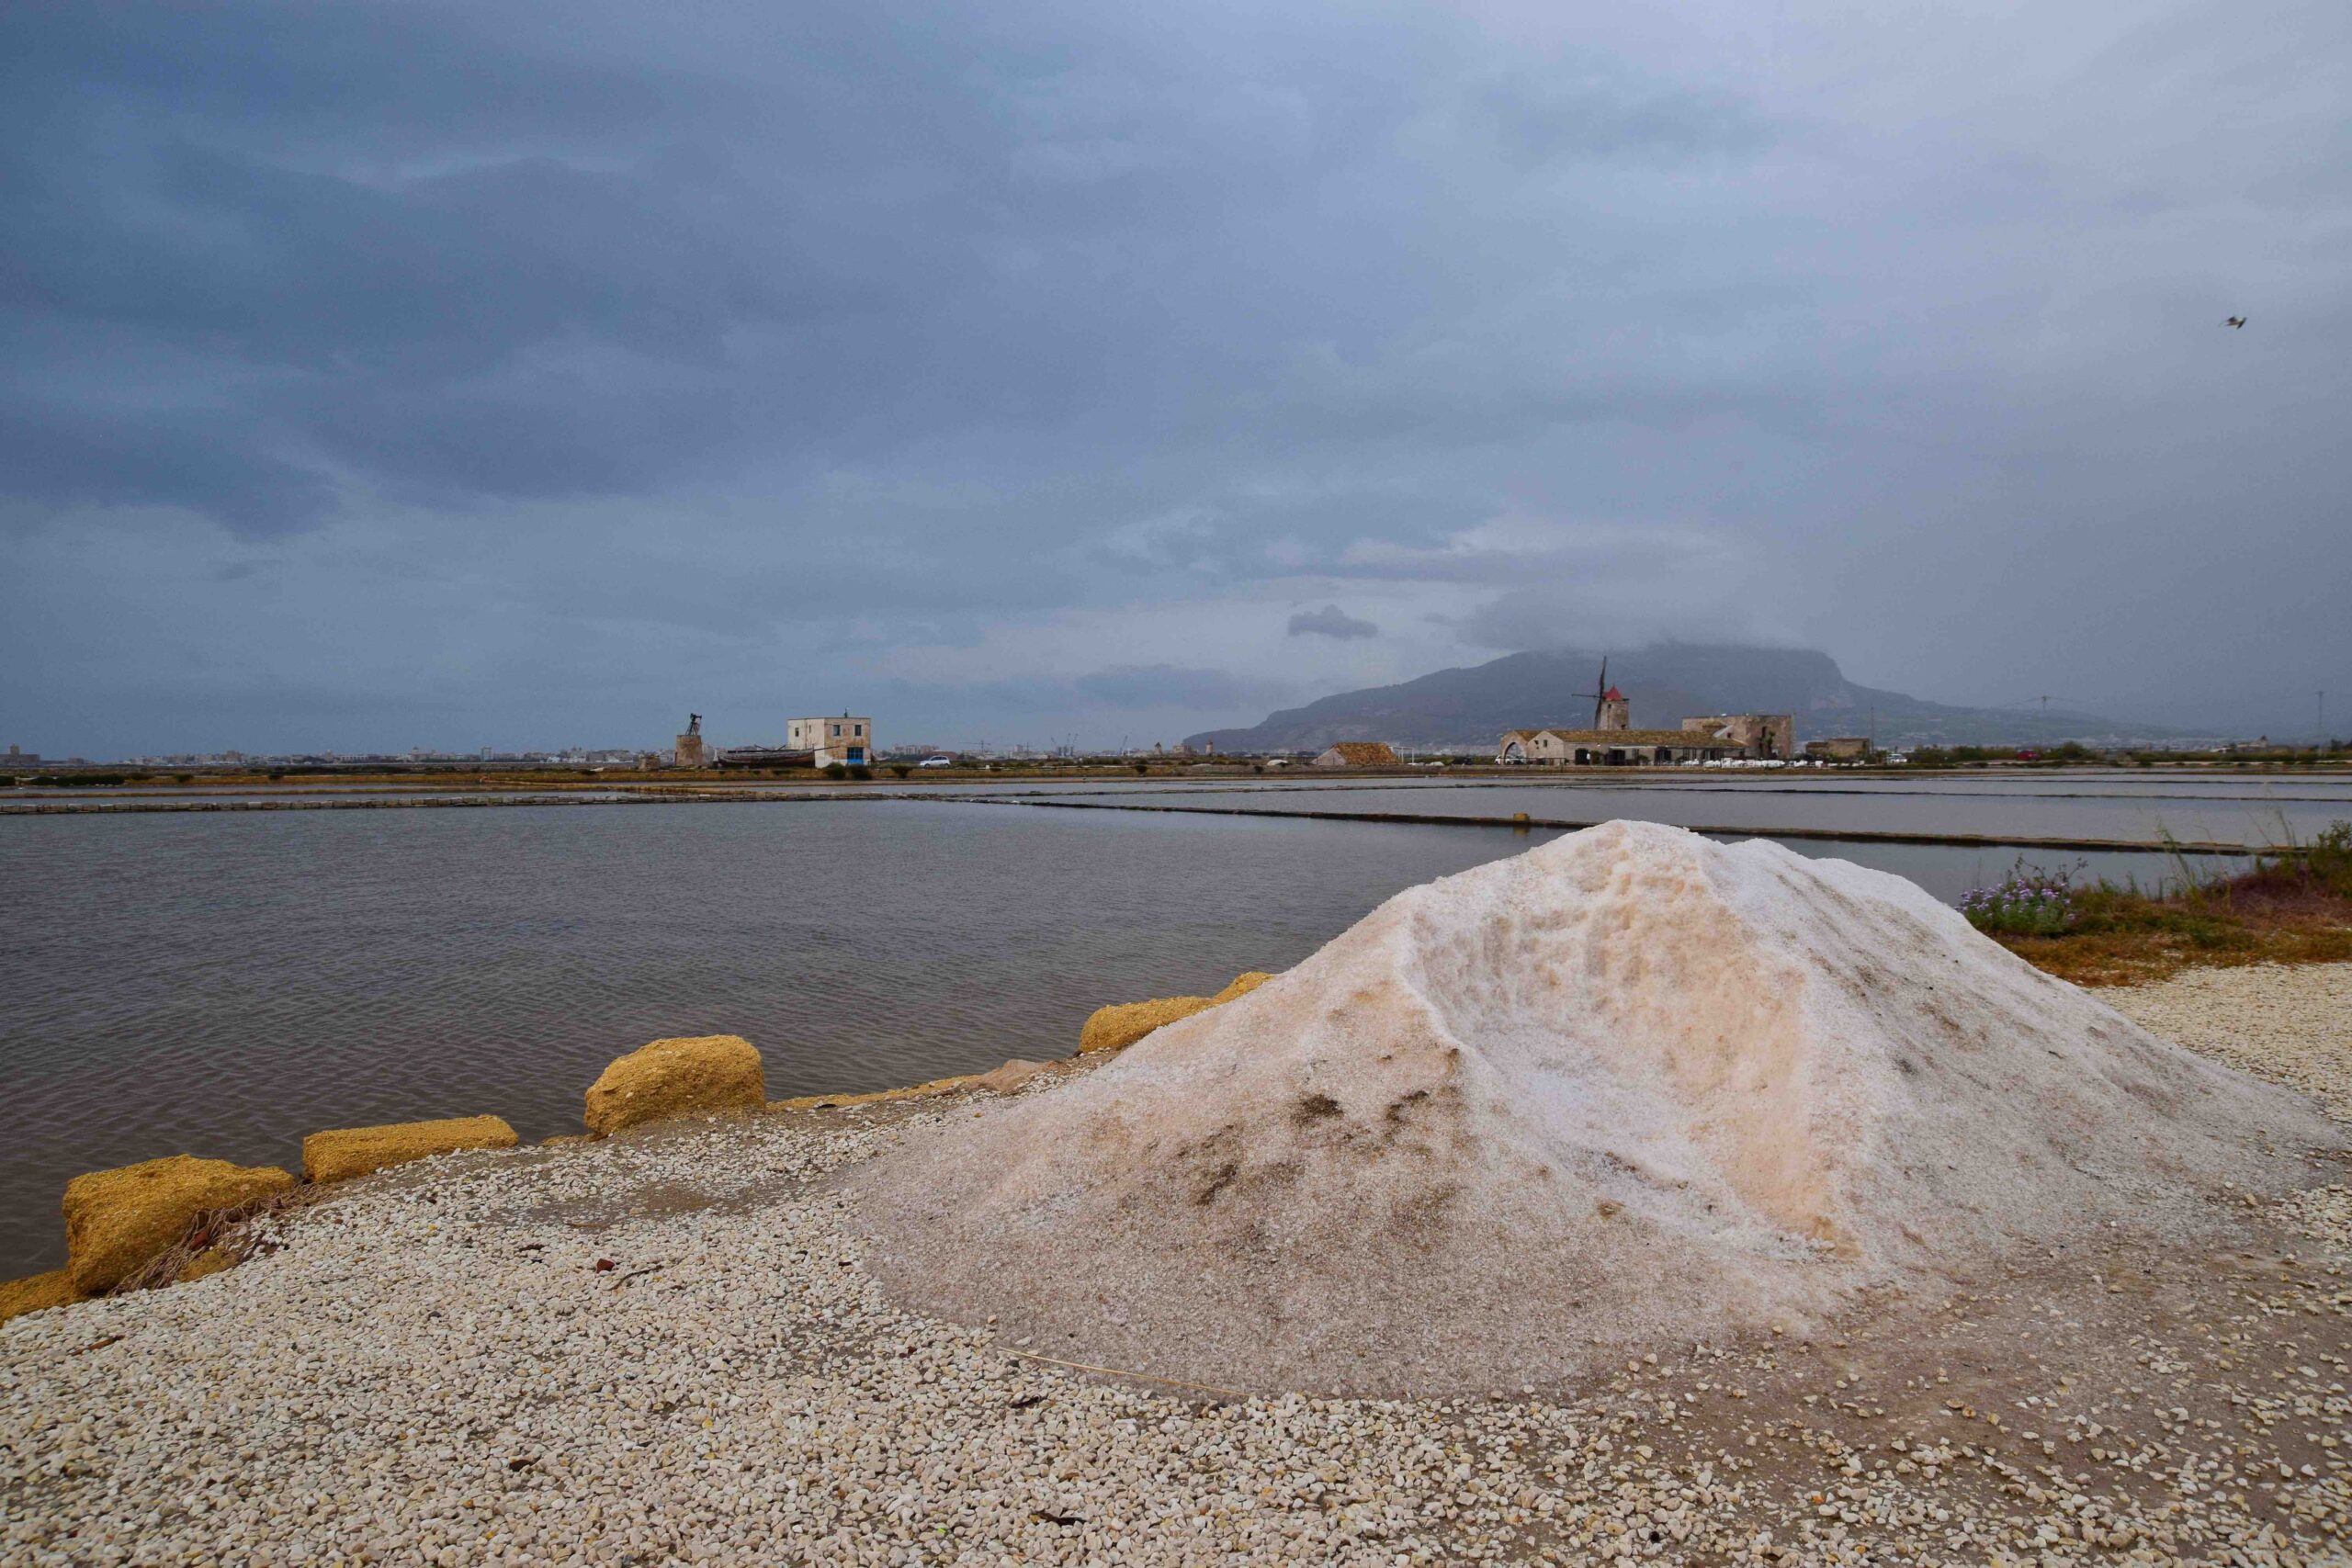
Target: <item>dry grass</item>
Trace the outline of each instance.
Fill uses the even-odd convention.
[[[2106,886],[2077,891],[2075,926],[2058,934],[1994,933],[1995,939],[2042,970],[2080,986],[2109,986],[2149,983],[2189,967],[2352,961],[2352,868],[2320,853],[2268,863],[2233,878],[2197,885],[2162,897]]]
[[[177,1241],[103,1293],[119,1295],[164,1287],[232,1266],[277,1247],[262,1242],[256,1223],[270,1215],[308,1205],[322,1196],[322,1190],[307,1184],[230,1208],[205,1212],[195,1216]]]

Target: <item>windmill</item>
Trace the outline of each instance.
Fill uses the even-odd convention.
[[[1604,705],[1612,690],[1610,686],[1607,678],[1608,657],[1604,655],[1600,664],[1595,692],[1588,694],[1570,694],[1578,697],[1590,697],[1595,703],[1593,720],[1590,728],[1596,730],[1600,729]]]

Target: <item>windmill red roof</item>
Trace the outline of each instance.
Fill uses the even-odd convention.
[[[1616,687],[1612,685],[1604,692],[1602,701],[1622,701],[1626,700],[1623,694]]]

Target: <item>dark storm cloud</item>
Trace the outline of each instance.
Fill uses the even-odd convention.
[[[811,443],[858,457],[996,412],[1032,415],[1067,408],[1084,382],[1039,360],[1069,327],[1047,321],[1021,338],[989,309],[987,260],[971,248],[989,183],[943,131],[909,130],[890,92],[859,107],[800,60],[769,88],[644,63],[641,80],[485,39],[450,15],[269,10],[246,18],[168,17],[153,31],[63,13],[23,18],[32,40],[13,69],[11,199],[0,212],[11,323],[22,340],[60,321],[141,336],[203,358],[186,385],[141,385],[111,421],[126,461],[107,501],[140,502],[185,400],[211,400],[202,369],[243,382],[235,417],[218,423],[214,468],[277,475],[297,453],[317,481],[242,489],[199,470],[181,501],[235,529],[269,531],[308,493],[311,518],[327,513],[325,476],[426,500],[630,494]],[[4,482],[36,500],[85,500],[88,489],[19,471]],[[39,344],[21,340],[24,379],[40,380]],[[896,87],[911,94],[927,73],[918,58]]]
[[[235,520],[239,527],[264,534],[302,525],[334,507],[334,491],[319,474],[274,456],[265,429],[230,411],[195,409],[156,411],[127,423],[118,408],[78,408],[13,393],[0,404],[0,484],[15,496],[58,506],[126,504],[185,507]]]
[[[1288,618],[1287,634],[1292,637],[1317,636],[1340,640],[1377,637],[1379,629],[1377,625],[1368,620],[1350,616],[1335,604],[1328,604],[1318,611],[1295,613]]]
[[[2245,693],[2352,683],[2352,636],[2333,613],[2352,296],[2334,238],[2352,218],[2352,138],[2328,73],[2352,48],[2344,9],[2167,0],[2131,11],[2062,0],[2025,23],[1922,9],[1892,23],[1796,6],[1171,8],[1128,12],[1022,0],[999,6],[462,4],[0,8],[0,701],[40,748],[560,741],[674,729],[682,693],[715,714],[879,701],[937,739],[1138,712],[1248,721],[1252,705],[1417,673],[1581,628],[1811,640],[1870,682],[1994,701],[2052,678],[2095,707],[2245,714]],[[2150,629],[2188,603],[2216,629],[2203,649]],[[70,662],[40,650],[94,623],[111,636]],[[1283,626],[1286,606],[1344,602],[1329,626]],[[288,683],[349,696],[291,707]]]
[[[1199,58],[1153,62],[1117,45],[1098,73],[956,56],[972,39],[797,14],[734,62],[718,47],[682,61],[500,31],[515,16],[425,7],[390,13],[266,7],[247,12],[21,16],[13,87],[6,300],[19,320],[130,330],[182,349],[245,383],[214,462],[255,475],[244,489],[194,472],[183,502],[236,529],[265,532],[331,512],[328,478],[424,501],[631,494],[767,458],[869,459],[1009,424],[1012,457],[1040,430],[1074,424],[1097,447],[1126,446],[1166,413],[1200,423],[1211,446],[1283,430],[1317,441],[1363,437],[1412,420],[1413,389],[1377,367],[1300,364],[1253,345],[1252,321],[1322,321],[1340,353],[1363,324],[1360,300],[1310,305],[1308,269],[1286,256],[1239,298],[1204,285],[1198,263],[1258,269],[1296,227],[1272,206],[1302,179],[1359,164],[1397,130],[1411,100],[1368,90],[1395,58],[1328,62],[1316,84],[1213,82],[1205,103],[1186,97],[1187,77],[1223,69]],[[1715,102],[1510,78],[1464,88],[1472,129],[1549,154],[1715,144],[1726,111]],[[149,387],[114,423],[127,462],[110,492],[16,475],[15,491],[41,500],[149,501],[146,457],[203,387]],[[1490,381],[1457,396],[1459,420],[1596,417],[1594,400],[1507,397]],[[1299,412],[1214,405],[1265,374]],[[313,483],[263,482],[305,464]],[[1051,27],[1049,11],[1005,31]]]

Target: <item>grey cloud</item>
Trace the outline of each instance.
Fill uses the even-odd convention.
[[[889,129],[838,168],[745,160],[734,144],[758,120],[826,161],[851,151],[818,129],[828,105],[674,81],[619,93],[620,125],[591,129],[582,107],[605,88],[572,62],[488,46],[448,17],[383,39],[380,18],[277,16],[223,48],[224,17],[190,49],[264,103],[291,102],[274,140],[256,134],[252,104],[221,88],[192,92],[166,61],[188,28],[168,17],[154,35],[90,18],[83,29],[113,34],[99,50],[60,17],[31,28],[59,75],[38,77],[39,48],[17,62],[31,88],[18,102],[0,242],[11,260],[0,286],[18,336],[61,320],[202,351],[220,379],[248,384],[243,415],[218,422],[216,463],[280,475],[271,515],[329,516],[330,474],[445,500],[639,493],[678,475],[723,473],[754,456],[820,443],[851,458],[935,429],[949,409],[1012,405],[1051,415],[1085,391],[1052,364],[1053,328],[989,355],[985,263],[968,244],[977,209],[953,181],[888,201],[873,194],[908,137]],[[372,40],[405,94],[367,77],[346,107],[368,127],[338,122],[297,85],[316,69],[360,75]],[[147,389],[111,422],[126,467],[169,434]],[[237,528],[251,525],[233,486],[192,483],[180,502]],[[484,75],[503,73],[492,112],[461,107]],[[374,159],[406,158],[413,172],[354,167],[355,143]],[[916,215],[943,225],[931,243],[903,243]],[[942,360],[941,341],[978,336],[962,360]],[[99,502],[146,500],[130,482]],[[20,356],[27,382],[52,367]],[[311,470],[307,486],[284,478],[288,464]]]
[[[1556,583],[1558,592],[1607,594],[1639,589],[1646,600],[1665,591],[1687,604],[1713,595],[1752,570],[1754,549],[1724,529],[1507,519],[1493,526],[1476,526],[1424,540],[1357,539],[1317,559],[1316,569],[1329,577],[1388,581],[1441,582],[1526,590],[1531,581]]]
[[[334,487],[321,474],[277,456],[273,448],[282,433],[219,410],[165,409],[130,417],[115,411],[40,402],[0,387],[0,494],[50,507],[117,506],[179,507],[207,513],[239,533],[268,535],[311,525],[335,508]]]
[[[1442,622],[1464,642],[1477,648],[1503,651],[1546,649],[1576,642],[1575,621],[1556,595],[1531,590],[1499,595],[1464,617],[1446,617]]]
[[[1198,433],[1211,449],[1283,429],[1317,443],[1361,437],[1395,417],[1364,414],[1396,395],[1348,385],[1281,389],[1286,407],[1232,393],[1276,367],[1260,344],[1359,319],[1289,235],[1294,182],[1359,162],[1406,122],[1412,102],[1369,94],[1402,38],[1275,86],[1233,79],[1211,51],[1166,58],[1112,34],[1094,70],[1045,74],[960,49],[951,26],[933,43],[874,39],[847,19],[798,12],[782,34],[722,10],[704,18],[714,50],[698,57],[621,11],[586,10],[575,42],[532,37],[502,9],[414,7],[397,13],[158,13],[152,27],[51,14],[21,20],[11,188],[0,237],[14,264],[0,298],[40,317],[130,330],[208,355],[232,379],[281,371],[246,393],[248,463],[309,469],[310,517],[327,518],[337,479],[448,505],[481,499],[643,494],[673,481],[733,475],[775,456],[872,461],[970,429],[1019,463],[1024,429],[1078,428],[1105,457],[1146,438],[1159,411],[1112,390],[1098,344],[1122,342],[1121,384],[1234,411]],[[1656,94],[1558,88],[1511,77],[1478,89],[1607,141],[1655,141],[1663,122]],[[1358,288],[1413,288],[1404,258],[1371,251]],[[1256,40],[1275,53],[1319,54],[1312,25]],[[1218,265],[1248,268],[1258,283],[1240,294],[1193,280]],[[251,523],[201,486],[186,502],[237,528]],[[637,50],[634,71],[593,43],[599,28]],[[627,372],[619,386],[577,367],[602,355]],[[121,419],[124,444],[142,440],[143,407]],[[1442,61],[1468,40],[1417,39]],[[1545,399],[1509,399],[1522,420]]]
[[[1500,594],[1463,615],[1439,619],[1465,646],[1495,653],[1548,649],[1566,646],[1635,648],[1664,640],[1787,644],[1787,633],[1773,618],[1754,616],[1736,604],[1721,601],[1676,606],[1649,600],[1613,603],[1608,593],[1564,588],[1521,590]]]
[[[1334,604],[1327,604],[1321,611],[1294,613],[1288,619],[1287,633],[1293,637],[1310,635],[1341,640],[1373,637],[1378,636],[1379,627],[1371,621],[1350,616]]]
[[[0,705],[46,750],[302,743],[422,722],[393,699],[429,626],[438,705],[499,744],[556,715],[589,728],[601,700],[659,726],[685,687],[753,711],[786,679],[923,716],[941,739],[1198,702],[1221,724],[1272,698],[1243,652],[1105,649],[1091,676],[1046,666],[951,691],[878,681],[879,649],[978,645],[1006,625],[1182,602],[1228,628],[1378,584],[1382,635],[1288,644],[1324,684],[1392,678],[1536,638],[1560,613],[1589,627],[1805,636],[1864,680],[1961,700],[2001,701],[2061,664],[2086,705],[2158,715],[2186,703],[2280,728],[2243,694],[2352,685],[2352,636],[2334,602],[2352,287],[2328,238],[2352,219],[2352,166],[2328,69],[2352,51],[2352,11],[2164,0],[2132,10],[2059,0],[2023,23],[1918,13],[1895,30],[1799,10],[1702,29],[1668,9],[1195,7],[1133,15],[1016,0],[994,7],[700,6],[690,27],[641,4],[393,6],[0,6]],[[516,654],[483,625],[548,648],[605,648],[631,678]],[[110,638],[80,661],[40,661],[40,643],[102,623]],[[2217,630],[2206,649],[2165,633],[2165,608],[2194,604]],[[294,680],[348,694],[295,709],[270,694]],[[166,671],[174,702],[132,710]]]
[[[1518,70],[1484,85],[1470,96],[1471,111],[1489,127],[1513,156],[1533,164],[1576,156],[1606,157],[1640,154],[1666,162],[1708,152],[1740,152],[1758,149],[1772,139],[1773,130],[1752,103],[1724,93],[1693,91],[1668,85],[1644,85],[1610,71]]]
[[[1071,684],[1081,696],[1114,708],[1136,710],[1175,708],[1197,712],[1231,711],[1283,700],[1291,689],[1281,683],[1250,678],[1224,670],[1159,665],[1115,667],[1078,677]]]

